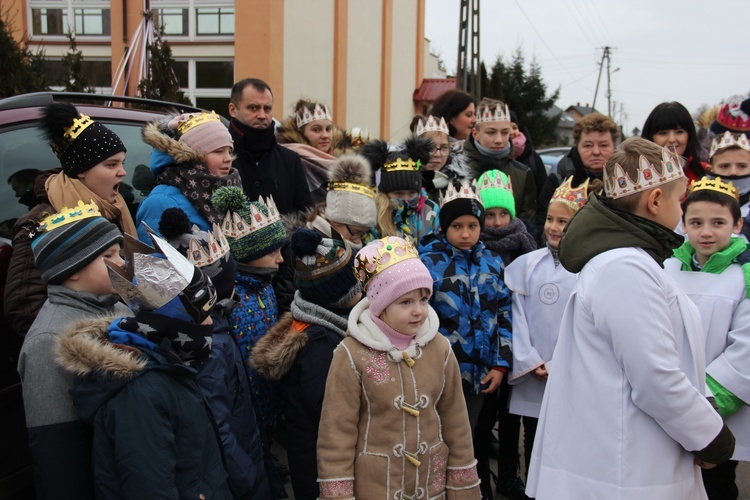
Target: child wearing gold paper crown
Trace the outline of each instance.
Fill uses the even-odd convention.
[[[596,192],[601,186],[601,181],[596,180],[591,185],[588,179],[580,186],[572,187],[573,177],[569,177],[555,191],[548,208],[544,227],[545,247],[523,255],[505,268],[505,283],[512,292],[513,332],[513,361],[508,383],[512,386],[509,413],[523,417],[525,463],[528,470],[543,395],[548,373],[548,365],[556,343],[563,311],[575,285],[576,275],[566,270],[559,262],[559,243],[566,225],[571,218],[586,202],[589,192]]]
[[[690,193],[683,203],[683,223],[688,240],[675,250],[674,257],[665,261],[665,269],[700,309],[704,330],[707,334],[706,349],[706,396],[714,398],[720,414],[738,439],[732,459],[710,470],[703,470],[703,481],[710,500],[737,498],[738,490],[735,481],[735,470],[739,460],[750,461],[750,410],[746,407],[750,399],[750,367],[746,361],[750,352],[750,254],[744,239],[733,235],[739,233],[742,224],[737,188],[719,178],[710,180],[706,177],[691,184]]]
[[[705,342],[698,309],[661,266],[683,239],[672,231],[681,217],[680,200],[684,197],[687,181],[676,155],[640,137],[626,140],[604,166],[605,197],[601,200],[595,195],[571,218],[560,244],[560,261],[568,271],[579,274],[564,312],[544,394],[527,482],[527,494],[537,499],[579,498],[633,500],[706,499],[698,466],[711,467],[732,457],[735,439],[705,397]]]
[[[424,498],[479,499],[479,487],[466,409],[462,395],[460,371],[449,342],[438,333],[438,318],[428,301],[432,290],[432,279],[412,245],[397,236],[373,241],[355,256],[355,271],[368,295],[349,314],[348,335],[335,351],[328,376],[318,436],[318,470],[321,498]]]

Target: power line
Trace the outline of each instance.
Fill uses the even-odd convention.
[[[579,27],[581,32],[592,46],[596,46],[600,44],[593,41],[588,35],[585,28],[583,26],[578,20],[577,16],[573,14],[573,12],[566,1],[566,8],[570,14],[574,21]]]

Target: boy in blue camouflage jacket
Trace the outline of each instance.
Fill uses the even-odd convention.
[[[495,391],[509,369],[512,358],[511,347],[511,296],[502,279],[503,269],[502,259],[479,240],[484,220],[484,208],[476,193],[476,183],[465,182],[459,186],[449,185],[444,197],[439,216],[441,231],[423,237],[419,246],[420,258],[432,275],[434,282],[431,303],[440,320],[440,332],[449,339],[460,366],[469,417],[474,437],[485,432],[477,428],[479,414],[485,395],[496,397]],[[489,472],[487,439],[475,440],[475,454],[479,462],[478,468]],[[482,490],[490,486],[486,480]],[[481,479],[483,470],[479,470]]]

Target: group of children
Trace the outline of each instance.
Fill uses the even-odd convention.
[[[509,156],[509,109],[500,102],[482,102],[468,149],[481,160],[468,163],[479,179],[462,178],[462,169],[432,177],[434,187],[444,184],[438,205],[423,189],[422,165],[448,153],[446,122],[432,118],[418,122],[416,134],[398,152],[375,140],[361,148],[375,168],[377,185],[387,195],[397,235],[371,234],[360,250],[336,230],[349,225],[331,220],[324,233],[314,226],[291,232],[294,292],[289,312],[280,317],[272,280],[278,272],[287,235],[273,199],[250,201],[239,187],[226,185],[210,192],[211,207],[222,221],[202,231],[180,207],[162,212],[157,228],[138,227],[142,241],[120,231],[85,200],[39,221],[31,245],[36,266],[48,284],[48,299],[26,337],[19,363],[39,496],[99,497],[284,498],[284,488],[269,451],[269,432],[284,414],[293,490],[297,498],[492,498],[489,443],[499,413],[501,446],[497,484],[518,478],[518,438],[523,418],[529,496],[540,498],[706,498],[695,465],[701,465],[710,499],[733,487],[736,461],[750,459],[746,407],[750,374],[744,365],[750,284],[750,253],[740,233],[743,216],[737,189],[719,175],[742,176],[750,164],[750,145],[745,135],[725,134],[712,147],[712,174],[687,186],[679,158],[648,141],[630,138],[606,163],[603,182],[562,183],[548,204],[541,249],[522,221],[533,219],[534,178]],[[331,186],[329,202],[345,193],[376,200],[362,176]],[[673,230],[682,219],[688,239],[683,243]],[[526,498],[522,484],[512,491],[515,498]]]

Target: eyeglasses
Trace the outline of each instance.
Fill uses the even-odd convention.
[[[430,150],[430,154],[433,155],[439,152],[439,154],[444,156],[449,154],[451,151],[451,146],[449,145],[445,145],[438,147],[434,147]]]
[[[348,224],[344,224],[351,237],[355,239],[359,239],[363,236],[368,232],[367,230],[363,231],[353,231],[349,225]]]

